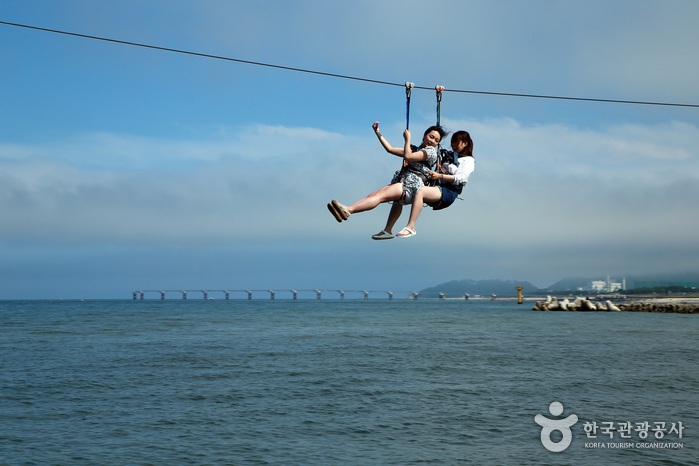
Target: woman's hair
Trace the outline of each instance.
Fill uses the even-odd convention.
[[[461,130],[455,132],[452,136],[452,141],[456,140],[462,142],[466,144],[466,156],[473,156],[473,142],[470,135],[467,131]]]
[[[447,133],[444,128],[439,125],[434,125],[426,129],[423,135],[423,138],[429,133],[433,131],[437,131],[440,135],[440,139],[443,139],[447,134]]]

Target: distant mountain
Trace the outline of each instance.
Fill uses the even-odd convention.
[[[606,277],[597,276],[595,277],[567,277],[562,279],[551,285],[548,289],[555,291],[566,291],[582,289],[589,289],[590,285],[593,280],[599,280],[606,279]],[[616,281],[616,277],[613,277],[614,281]]]
[[[525,293],[530,294],[540,291],[539,289],[527,281],[499,280],[481,280],[477,281],[473,280],[454,280],[437,285],[433,287],[423,289],[419,292],[421,297],[438,297],[439,293],[443,293],[448,297],[460,297],[467,293],[471,296],[479,295],[488,296],[495,294],[499,296],[517,296],[516,286],[524,286]]]

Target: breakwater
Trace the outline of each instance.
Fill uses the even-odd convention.
[[[610,300],[593,301],[588,298],[576,298],[572,301],[567,298],[560,300],[556,297],[547,296],[545,301],[537,301],[532,310],[543,311],[551,311],[614,312],[642,312],[665,313],[699,314],[699,303],[679,302],[649,301],[644,301],[620,303],[615,303]]]

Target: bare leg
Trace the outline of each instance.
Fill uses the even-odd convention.
[[[380,204],[386,202],[399,200],[403,192],[402,183],[396,183],[384,187],[376,191],[348,206],[345,208],[352,214],[367,211],[373,209]]]
[[[413,202],[408,223],[405,228],[415,231],[415,225],[420,214],[423,208],[423,203],[437,203],[441,198],[441,190],[436,187],[421,187],[415,195]]]
[[[399,219],[402,212],[402,205],[396,202],[394,202],[389,213],[384,231],[388,233],[392,233],[392,230],[395,224]]]

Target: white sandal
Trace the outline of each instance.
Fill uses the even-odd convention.
[[[416,235],[416,231],[405,227],[396,235],[397,237],[404,238],[410,237]]]

